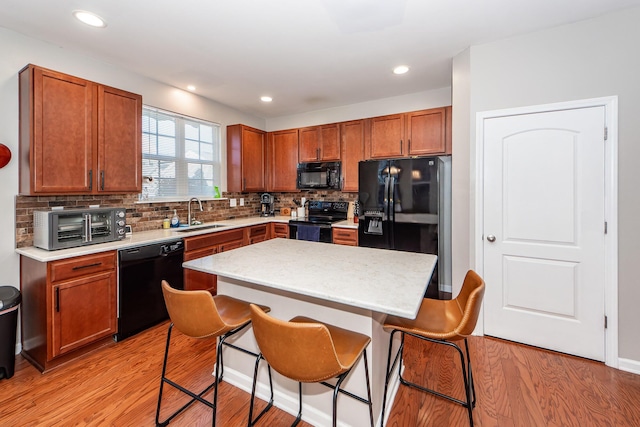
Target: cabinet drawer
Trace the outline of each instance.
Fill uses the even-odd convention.
[[[249,235],[251,238],[261,236],[265,236],[267,233],[267,225],[265,224],[266,225],[255,226],[251,227],[250,230]]]
[[[244,246],[244,241],[242,240],[237,240],[233,241],[230,241],[220,245],[219,248],[219,252],[223,252],[235,249]]]
[[[283,238],[289,238],[289,227],[287,224],[277,223],[272,223],[273,229],[273,237],[276,238],[276,237]]]
[[[215,254],[218,252],[218,246],[209,247],[187,252],[184,253],[183,258],[185,262],[191,260],[196,259]]]
[[[334,228],[332,234],[334,243],[337,244],[356,246],[358,245],[358,230],[352,229],[348,229]]]
[[[242,242],[244,239],[244,228],[239,228],[237,229],[217,232],[199,236],[191,237],[184,239],[185,247],[185,251],[189,252],[195,250],[218,245],[233,241],[238,241]]]
[[[49,263],[49,276],[51,282],[56,282],[95,273],[116,268],[116,251],[96,254],[55,261]]]

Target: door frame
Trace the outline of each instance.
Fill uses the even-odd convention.
[[[607,232],[605,236],[605,292],[604,311],[607,318],[607,327],[605,331],[605,365],[615,368],[619,368],[618,351],[618,199],[618,96],[605,97],[489,111],[476,113],[475,177],[472,172],[471,179],[475,178],[475,201],[472,193],[471,206],[475,206],[475,218],[471,220],[473,229],[470,243],[475,252],[475,257],[472,261],[475,270],[482,276],[484,272],[483,236],[484,208],[484,120],[509,116],[583,108],[605,106],[605,122],[608,132],[604,145],[605,175],[605,198],[604,203]],[[484,315],[481,311],[476,333],[484,335]]]

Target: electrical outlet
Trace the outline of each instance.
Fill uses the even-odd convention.
[[[244,206],[244,198],[240,198],[240,206]]]
[[[230,199],[229,198],[230,206],[231,207],[236,207],[237,205],[237,200],[234,198]]]

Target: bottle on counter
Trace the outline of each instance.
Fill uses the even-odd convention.
[[[174,228],[179,227],[180,223],[179,217],[178,217],[176,208],[175,210],[174,208],[174,214],[172,218],[171,217],[170,227]]]
[[[163,221],[162,228],[165,229],[169,229],[171,225],[171,222],[167,215],[164,219]]]

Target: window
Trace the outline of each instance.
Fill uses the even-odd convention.
[[[142,148],[143,158],[142,170],[144,178],[141,199],[145,200],[179,198],[196,196],[203,197],[220,197],[214,189],[220,185],[221,166],[220,157],[220,125],[144,106],[142,121]]]

